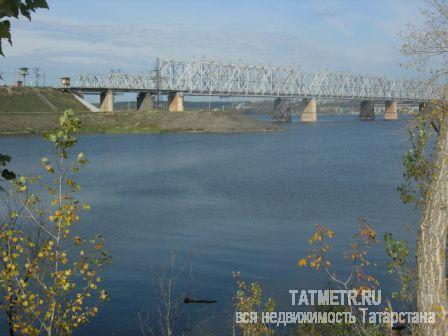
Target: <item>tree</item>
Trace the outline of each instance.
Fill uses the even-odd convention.
[[[310,246],[307,257],[298,260],[298,264],[301,268],[307,266],[317,271],[323,270],[331,281],[339,290],[350,291],[355,291],[360,293],[364,290],[373,290],[379,287],[379,281],[367,270],[372,265],[368,257],[370,251],[372,247],[378,244],[376,232],[373,229],[364,219],[360,218],[350,244],[350,249],[343,253],[343,258],[351,265],[350,272],[344,276],[339,275],[329,258],[329,254],[333,249],[333,245],[331,242],[334,236],[334,231],[329,228],[320,225],[316,225],[315,230],[309,241]],[[365,336],[377,334],[382,330],[371,324],[364,323],[360,307],[356,307],[352,305],[339,306],[341,311],[350,312],[352,316],[356,316],[356,322],[352,324],[346,323],[340,323],[332,324],[329,331],[327,326],[311,328],[311,330],[302,330],[309,333],[312,329],[320,334],[355,335]],[[335,309],[330,305],[326,307],[318,307],[330,310]]]
[[[21,15],[31,20],[31,14],[35,12],[38,8],[44,8],[48,9],[48,5],[46,0],[0,0],[0,55],[4,55],[2,48],[2,40],[7,40],[11,45],[12,43],[11,34],[10,30],[11,26],[10,18],[14,18],[18,19],[20,15]]]
[[[258,316],[261,316],[263,312],[268,313],[274,312],[276,304],[270,297],[266,301],[263,297],[263,291],[261,285],[257,282],[249,284],[242,280],[241,280],[239,272],[234,272],[233,276],[237,284],[237,290],[234,299],[234,303],[235,313],[241,313],[247,316],[252,312],[256,312]],[[244,318],[243,321],[235,321],[233,335],[237,334],[235,329],[235,325],[242,336],[251,336],[255,335],[260,336],[274,336],[276,331],[272,328],[259,317],[255,323],[248,323],[250,318]]]
[[[413,64],[420,70],[426,70],[432,64],[430,81],[441,85],[442,91],[439,97],[434,97],[434,101],[427,105],[420,117],[422,119],[418,131],[423,135],[431,127],[435,130],[436,138],[434,153],[434,158],[430,165],[419,166],[425,159],[422,147],[431,142],[425,141],[419,144],[414,142],[414,149],[405,158],[405,176],[410,181],[418,185],[418,190],[421,197],[421,204],[422,213],[417,234],[416,255],[417,279],[416,283],[417,297],[417,309],[422,312],[438,312],[437,324],[421,324],[420,333],[424,336],[446,335],[448,328],[447,314],[448,310],[448,300],[446,270],[446,263],[448,224],[448,135],[446,93],[445,83],[448,72],[448,3],[443,0],[426,0],[428,8],[422,11],[425,21],[422,27],[409,26],[409,32],[404,37],[406,41],[402,48],[403,54],[413,57]]]
[[[0,223],[0,289],[2,293],[0,306],[6,313],[10,336],[57,336],[72,335],[73,330],[89,322],[98,312],[100,303],[107,299],[107,293],[100,287],[102,281],[98,270],[110,260],[104,249],[104,243],[101,234],[86,240],[76,234],[80,219],[80,212],[89,210],[90,206],[74,197],[80,188],[73,177],[88,162],[82,153],[72,156],[80,123],[71,110],[64,112],[60,119],[60,129],[45,136],[53,144],[54,159],[43,158],[40,163],[49,178],[22,176],[18,176],[8,183],[9,187],[4,194],[4,202],[1,206],[2,213],[7,213]],[[39,186],[43,187],[49,195],[41,195]],[[47,179],[52,182],[44,183]]]

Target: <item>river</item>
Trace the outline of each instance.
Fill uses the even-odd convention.
[[[79,148],[91,162],[80,175],[80,182],[83,186],[82,197],[91,204],[92,210],[83,217],[84,234],[102,233],[113,260],[103,274],[104,284],[112,298],[93,322],[76,335],[138,335],[135,312],[145,304],[151,311],[154,307],[154,275],[168,259],[171,251],[176,252],[178,265],[191,257],[197,299],[217,299],[218,303],[205,307],[185,307],[191,312],[196,311],[197,320],[214,313],[220,316],[210,321],[211,327],[219,326],[221,336],[229,333],[223,329],[236,285],[231,273],[238,270],[244,280],[261,282],[266,295],[275,298],[280,306],[290,310],[288,289],[325,288],[329,283],[324,274],[297,267],[297,259],[306,255],[308,240],[316,223],[331,227],[335,230],[335,254],[347,248],[359,217],[364,217],[378,231],[380,241],[384,232],[392,232],[401,238],[412,239],[412,234],[406,230],[406,225],[415,226],[419,216],[412,206],[402,204],[396,189],[402,181],[402,156],[409,147],[405,121],[389,122],[383,121],[361,122],[354,116],[320,116],[316,124],[291,123],[284,132],[229,134],[86,135],[79,137]],[[0,150],[13,156],[13,169],[25,175],[40,172],[39,159],[50,154],[49,144],[38,136],[0,136]],[[381,281],[381,288],[388,292],[396,287],[385,270],[386,259],[382,247],[373,248],[371,258],[378,266],[375,273]],[[340,258],[334,262],[341,275],[349,269],[348,263]],[[178,286],[185,288],[187,283],[181,279]]]

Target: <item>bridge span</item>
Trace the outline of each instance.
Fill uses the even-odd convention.
[[[137,92],[137,110],[147,110],[155,108],[155,98],[167,94],[169,110],[173,112],[182,112],[184,96],[258,97],[276,98],[274,120],[290,120],[292,102],[298,99],[304,99],[306,103],[302,116],[302,121],[315,121],[317,117],[317,99],[351,99],[360,101],[360,118],[365,119],[374,119],[374,106],[380,103],[385,104],[385,119],[397,119],[397,103],[421,104],[436,97],[436,88],[421,80],[389,79],[381,76],[361,75],[323,71],[315,72],[306,72],[292,68],[197,60],[186,62],[171,60],[157,60],[156,65],[148,74],[111,73],[102,75],[85,74],[81,75],[71,90],[88,94],[101,94],[101,111],[113,111],[114,93],[121,92]]]

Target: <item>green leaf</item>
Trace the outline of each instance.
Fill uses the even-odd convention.
[[[5,21],[0,21],[0,55],[4,56],[2,46],[2,39],[6,39],[11,45],[12,43],[11,39],[10,26],[10,21],[8,20],[3,20]]]
[[[0,21],[0,42],[0,55],[4,56],[2,45],[2,40],[6,39],[12,45],[11,34],[10,30],[11,26],[9,19],[3,20],[1,19],[8,18],[19,18],[20,15],[22,15],[31,21],[31,13],[33,13],[40,8],[45,9],[49,8],[48,4],[46,0],[0,0]]]
[[[31,11],[26,4],[21,4],[20,7],[20,13],[24,16],[30,20],[31,20]]]
[[[9,20],[2,20],[4,21],[0,21],[0,38],[3,38],[9,40],[7,41],[11,41],[11,35],[10,30],[11,24]]]

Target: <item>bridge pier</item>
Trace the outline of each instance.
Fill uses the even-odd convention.
[[[274,112],[272,117],[272,121],[281,122],[291,122],[291,102],[289,99],[283,98],[278,98],[274,100]]]
[[[385,106],[384,120],[397,120],[398,118],[398,104],[396,100],[389,100],[391,101],[386,101]]]
[[[277,110],[282,102],[282,99],[280,98],[276,98],[274,101],[274,113]]]
[[[114,110],[114,94],[113,90],[108,90],[100,93],[100,111],[103,112],[113,112]]]
[[[363,120],[375,120],[375,106],[374,102],[370,101],[363,101],[361,102],[360,111],[360,119]]]
[[[140,112],[147,111],[151,111],[155,109],[155,101],[154,96],[147,92],[139,92],[137,96],[137,111]]]
[[[316,99],[308,99],[308,98],[303,100],[303,101],[306,105],[301,116],[301,121],[304,122],[316,122],[317,120],[317,104]]]
[[[169,111],[172,112],[183,112],[184,110],[184,98],[181,92],[171,92],[168,96],[168,103]]]

